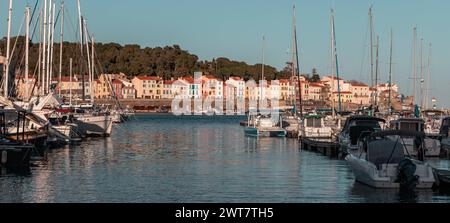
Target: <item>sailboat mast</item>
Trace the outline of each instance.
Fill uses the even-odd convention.
[[[79,23],[79,29],[80,47],[80,51],[81,53],[80,58],[83,58],[83,20],[81,13],[81,11],[80,0],[77,0],[78,11]],[[83,102],[85,99],[85,83],[84,74],[82,74],[82,63],[80,63],[80,73],[82,80],[82,96]]]
[[[331,89],[332,107],[332,111],[333,119],[335,116],[335,108],[334,91],[335,91],[334,87],[335,83],[334,64],[334,48],[333,33],[334,35],[333,26],[333,13],[334,13],[333,9],[331,9],[330,16],[330,61],[331,79]]]
[[[264,50],[265,46],[265,37],[263,34],[262,41],[262,70],[260,84],[260,100],[264,99],[263,98],[263,89],[264,83],[263,85],[264,79],[264,71],[265,57],[264,53],[265,54]]]
[[[376,45],[376,62],[375,73],[375,77],[374,82],[376,91],[375,95],[375,99],[374,103],[376,107],[377,106],[378,100],[378,89],[377,84],[378,86],[378,81],[379,63],[379,37],[377,34]]]
[[[64,0],[62,0],[61,5],[61,10],[60,29],[60,44],[59,63],[59,67],[58,82],[59,86],[61,86],[62,68],[62,62],[63,50],[64,32]],[[61,87],[59,87],[58,93],[60,97],[61,95]]]
[[[46,63],[46,51],[47,29],[47,4],[48,0],[44,0],[44,6],[43,8],[44,12],[43,17],[44,22],[43,29],[43,33],[42,40],[43,38],[42,51],[42,67],[41,82],[42,80],[41,87],[41,95],[44,95],[45,93],[46,68],[47,70]]]
[[[48,32],[47,39],[48,45],[47,43],[47,48],[46,67],[47,67],[46,74],[45,93],[47,94],[49,91],[50,71],[51,67],[50,66],[50,58],[51,42],[52,32],[51,34],[53,24],[52,21],[52,16],[53,0],[51,0],[49,3],[49,14],[47,32]]]
[[[392,108],[391,101],[392,81],[392,67],[393,49],[393,31],[391,28],[391,36],[390,51],[390,55],[389,72],[389,81],[388,85],[389,89],[388,101],[389,111],[391,111],[391,106]]]
[[[430,89],[429,88],[430,84],[431,68],[432,50],[432,45],[433,44],[429,43],[429,51],[427,67],[427,71],[428,75],[426,83],[426,90],[425,95],[426,93],[425,102],[425,108],[427,108],[429,107],[428,103],[429,97],[429,93]]]
[[[87,24],[85,19],[83,20],[84,28],[85,46],[86,46],[87,58],[88,67],[89,87],[91,90],[92,83],[91,62],[89,46],[89,40],[87,30]],[[92,93],[93,92],[89,92],[91,97],[93,96]]]
[[[338,58],[336,42],[335,28],[334,15],[334,10],[332,16],[333,41],[334,49],[335,62],[336,68],[335,66],[336,71],[336,75],[338,91],[338,111],[341,112],[342,110],[341,93],[340,84],[339,69]]]
[[[294,50],[295,42],[295,36],[294,31],[295,33],[296,16],[295,9],[295,5],[293,5],[293,12],[292,31],[292,42],[291,51],[292,55],[291,62],[291,66],[292,72],[291,70],[292,75],[291,76],[291,80],[294,81],[296,76],[295,65],[295,48]],[[295,93],[292,95],[289,93],[288,95],[291,100],[290,101],[295,108],[296,105],[296,95]],[[294,83],[293,81],[292,83]],[[293,91],[295,92],[295,90]]]
[[[51,34],[51,44],[50,59],[49,74],[48,91],[49,93],[50,91],[50,86],[52,81],[53,75],[53,65],[54,47],[54,42],[55,24],[55,7],[56,5],[54,1],[53,0],[52,9],[52,17]]]
[[[8,98],[9,92],[9,81],[10,57],[10,41],[11,33],[12,13],[13,8],[12,4],[13,0],[10,0],[9,3],[8,23],[7,38],[7,44],[6,61],[6,67],[4,73],[4,97],[7,98]]]
[[[42,71],[41,73],[42,65],[41,67],[42,55],[42,24],[42,8],[39,13],[39,48],[38,55],[39,53],[38,60],[38,76],[36,86],[39,86],[41,83],[41,79]],[[37,95],[40,95],[40,88],[38,87],[37,91]]]
[[[423,38],[421,38],[420,47],[420,96],[421,108],[425,107],[424,106],[424,73],[423,56]]]
[[[94,99],[95,95],[94,92],[95,88],[93,87],[95,86],[94,83],[95,62],[95,47],[95,39],[93,35],[92,34],[91,47],[91,51],[92,49],[91,56],[91,64],[92,62],[91,69],[92,67],[91,76],[91,103],[94,104]]]
[[[301,77],[299,66],[298,47],[297,40],[296,23],[294,23],[294,45],[296,61],[296,71],[298,76],[298,80],[299,98],[299,115],[301,119],[303,117],[303,113],[302,96]]]
[[[29,99],[29,82],[28,78],[29,72],[29,52],[30,32],[30,7],[27,6],[26,9],[26,29],[25,56],[25,90],[24,101],[28,101]]]
[[[416,45],[417,31],[417,27],[414,27],[413,30],[413,103],[415,106],[416,98],[416,83],[417,79],[416,66]]]
[[[369,9],[369,17],[370,41],[370,52],[371,76],[371,83],[372,87],[376,87],[374,85],[374,70],[373,47],[373,20],[372,9],[372,5]]]
[[[69,104],[71,108],[72,106],[72,75],[73,77],[72,70],[72,64],[73,60],[74,59],[70,58],[69,63],[69,73],[70,77],[69,92]]]

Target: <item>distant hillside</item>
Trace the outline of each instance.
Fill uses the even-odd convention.
[[[251,65],[226,58],[217,58],[210,61],[200,61],[198,57],[182,49],[178,45],[152,48],[147,47],[143,48],[138,45],[127,45],[123,46],[116,43],[96,43],[95,47],[98,60],[96,62],[96,73],[117,73],[122,72],[130,76],[141,75],[157,75],[161,76],[165,79],[175,78],[186,75],[191,75],[196,71],[201,71],[215,75],[219,78],[223,79],[227,79],[229,75],[239,76],[245,79],[252,79],[259,80],[262,66],[261,64]],[[73,58],[73,73],[87,73],[87,65],[86,60],[81,60],[80,45],[76,43],[65,42],[63,46],[63,75],[68,74],[69,70],[69,58]],[[15,69],[19,72],[24,69],[24,52],[25,38],[20,36],[18,40],[10,68]],[[265,65],[265,77],[269,80],[276,78],[290,77],[290,72],[278,71],[274,67]],[[37,65],[39,48],[39,44],[32,44],[30,51],[30,72],[35,71]],[[54,46],[53,73],[57,76],[59,69],[59,43],[55,43]],[[3,56],[6,49],[6,37],[0,40],[0,52]],[[15,37],[10,41],[14,46]]]

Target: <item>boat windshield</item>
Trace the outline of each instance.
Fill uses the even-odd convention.
[[[419,131],[423,131],[423,127],[421,127],[420,123],[416,122],[402,122],[400,125],[400,130],[406,130]]]
[[[310,118],[306,119],[306,126],[309,127],[320,128],[321,126],[321,119],[317,118]]]

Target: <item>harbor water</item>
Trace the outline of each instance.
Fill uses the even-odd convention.
[[[321,202],[356,202],[360,203],[373,202],[450,202],[450,195],[430,190],[419,190],[414,194],[403,195],[396,190],[387,190],[373,189],[355,182],[353,175],[345,160],[334,160],[316,153],[299,149],[299,144],[295,139],[281,138],[265,138],[245,137],[243,128],[238,123],[246,117],[240,116],[213,116],[138,115],[132,120],[114,127],[112,136],[105,139],[90,139],[77,146],[70,146],[49,150],[43,160],[36,161],[29,171],[13,172],[2,170],[0,176],[0,202],[248,202],[253,203],[276,202],[314,203]],[[450,170],[449,160],[434,159],[429,161],[433,166]]]

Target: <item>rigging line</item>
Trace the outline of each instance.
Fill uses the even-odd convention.
[[[33,6],[33,11],[31,15],[31,18],[29,24],[31,25],[36,11],[39,0],[37,0],[34,7]],[[27,4],[28,6],[28,2],[27,0]]]

